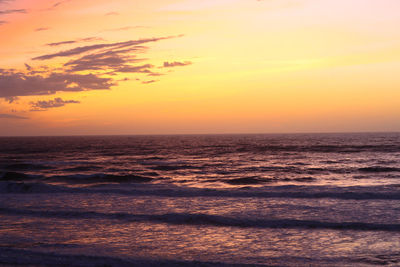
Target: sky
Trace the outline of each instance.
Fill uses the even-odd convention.
[[[145,0],[0,0],[0,136],[38,135],[191,134],[222,133],[352,132],[400,131],[400,0]]]

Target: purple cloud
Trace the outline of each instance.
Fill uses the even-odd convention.
[[[49,43],[45,45],[49,46],[58,46],[68,44],[72,44],[82,42],[102,41],[103,41],[103,39],[99,37],[87,37],[89,38],[84,38],[80,39],[72,40],[57,42]]]
[[[104,90],[109,89],[115,84],[111,78],[104,78],[91,74],[82,75],[80,74],[58,73],[52,73],[48,76],[40,75],[32,75],[19,72],[10,71],[8,72],[3,72],[0,76],[0,98],[13,99],[18,96],[49,95],[59,92],[75,92],[93,90]]]
[[[173,61],[175,62],[164,62],[163,67],[166,68],[172,67],[185,66],[190,65],[193,63],[189,61],[181,62]]]
[[[4,15],[16,13],[27,13],[27,10],[25,9],[12,9],[8,10],[0,10],[0,15]]]
[[[0,114],[0,119],[28,119],[27,117],[15,115],[13,114]]]
[[[76,103],[80,103],[80,101],[72,100],[64,100],[61,98],[54,98],[56,99],[46,101],[42,100],[44,101],[31,102],[32,109],[30,110],[33,111],[44,111],[50,108],[55,108],[64,106],[67,104]]]
[[[88,52],[101,49],[110,48],[115,48],[119,49],[136,46],[142,44],[152,42],[156,42],[162,40],[173,38],[177,37],[175,36],[170,36],[170,37],[148,38],[147,39],[133,40],[108,44],[98,44],[86,46],[77,47],[72,49],[66,50],[59,52],[51,54],[48,54],[40,56],[33,58],[33,60],[46,60],[58,57],[67,57],[77,55]]]
[[[51,28],[44,27],[40,27],[42,28],[36,28],[35,30],[36,32],[49,30]]]

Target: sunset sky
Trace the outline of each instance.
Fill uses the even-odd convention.
[[[136,0],[0,0],[0,135],[159,134],[313,132],[386,131],[400,131],[400,0]]]

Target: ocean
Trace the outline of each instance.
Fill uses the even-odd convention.
[[[364,133],[360,134],[306,134],[139,136],[21,137],[0,137],[0,266],[383,266],[400,266],[400,133]]]

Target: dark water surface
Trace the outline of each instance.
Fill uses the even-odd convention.
[[[153,136],[53,137],[30,137],[0,138],[0,264],[14,265],[51,266],[62,264],[66,266],[183,266],[257,265],[278,266],[400,266],[400,133],[377,134],[329,134]]]

